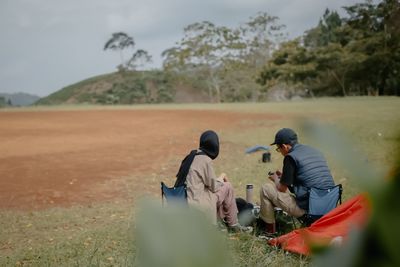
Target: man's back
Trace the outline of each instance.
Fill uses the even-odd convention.
[[[334,181],[331,174],[326,161],[322,153],[316,149],[306,145],[299,144],[295,144],[292,148],[288,155],[295,161],[296,165],[297,173],[295,181],[293,186],[303,186],[309,188],[314,187],[324,189],[334,186]]]

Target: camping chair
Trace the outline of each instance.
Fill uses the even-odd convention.
[[[308,227],[314,222],[329,212],[336,207],[338,203],[342,204],[342,197],[341,199],[343,189],[341,183],[335,186],[328,189],[310,188],[308,192],[309,198],[308,206],[309,208],[306,214],[297,219],[304,225]]]
[[[166,199],[167,203],[175,203],[186,204],[187,202],[187,196],[186,185],[184,185],[176,187],[170,187],[166,186],[164,182],[161,182],[161,192],[162,204],[164,207],[164,199]]]
[[[308,193],[302,201],[307,200],[308,197],[308,209],[307,213],[300,217],[296,219],[280,208],[276,206],[274,209],[277,226],[277,231],[281,233],[285,233],[292,230],[297,229],[297,225],[300,223],[302,227],[307,227],[320,218],[329,212],[336,207],[338,203],[342,203],[341,197],[343,189],[341,184],[335,186],[328,189],[312,188],[308,189]]]

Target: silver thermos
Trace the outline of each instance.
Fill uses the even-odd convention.
[[[249,203],[253,203],[253,184],[247,184],[246,187],[246,201]]]

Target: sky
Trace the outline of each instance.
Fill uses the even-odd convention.
[[[64,87],[91,77],[116,71],[116,66],[121,62],[118,52],[103,50],[104,45],[114,32],[125,32],[134,38],[136,44],[132,53],[137,49],[147,50],[153,59],[153,64],[147,65],[148,69],[162,68],[161,52],[174,46],[183,36],[184,27],[195,22],[210,21],[216,25],[236,28],[261,12],[266,12],[270,15],[279,17],[279,23],[286,25],[286,31],[290,39],[299,36],[306,30],[316,26],[325,9],[335,10],[344,15],[342,7],[362,2],[361,0],[164,0],[12,0],[0,0],[0,92],[7,93],[25,92],[43,97]]]

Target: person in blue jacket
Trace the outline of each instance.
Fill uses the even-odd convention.
[[[276,133],[274,142],[270,145],[276,145],[276,151],[284,155],[282,172],[278,171],[270,173],[268,177],[270,181],[263,185],[260,191],[260,217],[265,224],[265,229],[266,234],[276,234],[276,229],[275,220],[274,207],[278,207],[292,216],[297,218],[302,216],[307,212],[308,204],[307,189],[314,187],[322,189],[332,188],[335,184],[326,161],[322,153],[316,149],[309,146],[298,143],[298,135],[291,129],[287,128],[283,128]]]

